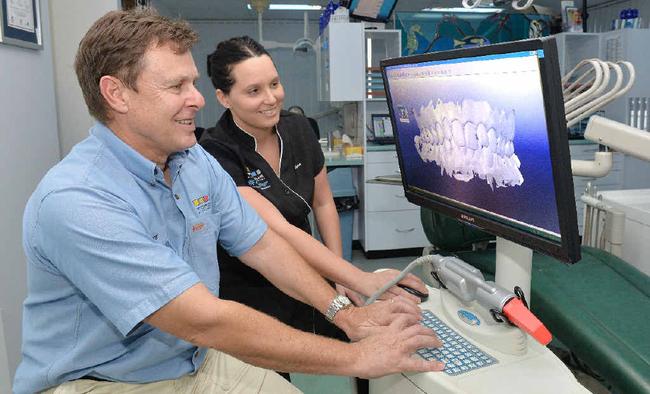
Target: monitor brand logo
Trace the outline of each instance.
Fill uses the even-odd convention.
[[[474,218],[464,214],[461,214],[460,216],[460,220],[461,219],[468,222],[473,223],[475,222],[475,220]]]

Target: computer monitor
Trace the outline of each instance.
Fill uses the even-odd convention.
[[[354,18],[366,21],[384,23],[388,22],[398,0],[351,0],[349,6],[349,15]]]
[[[380,144],[394,144],[394,136],[392,128],[392,124],[391,119],[389,114],[371,114],[372,124],[372,142]]]
[[[382,60],[381,65],[405,193],[410,202],[436,210],[518,244],[569,263],[580,260],[580,250],[573,185],[559,68],[554,38],[545,38]]]

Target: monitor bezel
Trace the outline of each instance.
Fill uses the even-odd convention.
[[[354,14],[354,10],[358,7],[349,10],[349,16],[355,19],[369,22],[382,23],[387,23],[392,15],[396,6],[398,0],[394,0],[392,7],[388,13],[386,19],[368,17]],[[350,0],[350,8],[351,6],[353,0]],[[387,1],[393,1],[393,0],[384,0]],[[360,0],[358,1],[364,1]]]
[[[568,263],[574,263],[580,260],[580,241],[578,232],[573,181],[571,173],[561,166],[571,167],[567,132],[557,49],[555,41],[551,36],[540,39],[531,39],[479,47],[467,48],[382,60],[380,64],[393,131],[400,169],[404,174],[404,166],[400,142],[398,125],[396,124],[389,85],[386,75],[386,67],[398,65],[509,53],[514,52],[544,50],[544,57],[539,62],[547,125],[550,156],[553,173],[555,195],[560,229],[560,242],[519,229],[514,226],[491,219],[480,213],[449,202],[422,192],[406,183],[406,179],[402,176],[402,182],[407,199],[412,203],[439,211],[460,221],[483,229],[488,232]]]

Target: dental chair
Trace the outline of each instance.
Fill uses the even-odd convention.
[[[531,296],[531,309],[558,340],[603,380],[613,393],[650,393],[650,278],[622,260],[604,251],[583,245],[581,261],[572,265],[559,264],[552,258],[539,254],[533,253]],[[426,208],[421,208],[421,220],[425,234],[436,250],[453,253],[466,262],[481,270],[487,278],[493,279],[495,268],[495,249],[483,246],[495,237]]]

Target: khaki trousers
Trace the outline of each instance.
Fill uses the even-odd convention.
[[[44,392],[46,394],[77,394],[90,393],[94,394],[125,393],[141,394],[152,393],[160,394],[183,393],[230,393],[234,394],[255,393],[281,393],[294,394],[302,392],[275,372],[250,365],[224,353],[209,349],[204,362],[196,374],[184,376],[178,379],[141,384],[134,384],[98,381],[83,379],[67,382]]]

